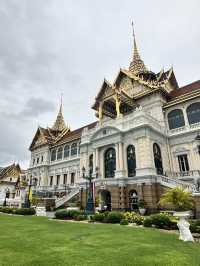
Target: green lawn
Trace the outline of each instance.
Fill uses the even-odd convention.
[[[166,265],[183,266],[185,265],[196,266],[200,265],[200,244],[184,243],[178,240],[178,236],[174,234],[163,233],[155,229],[137,228],[133,228],[125,226],[104,224],[89,224],[65,222],[63,221],[49,220],[45,217],[27,217],[11,216],[0,214],[0,265],[22,265],[26,266],[33,265],[38,266],[61,265],[65,266],[67,265],[74,266],[78,265],[83,266],[97,265],[106,266],[122,266],[129,265],[144,266],[146,265],[151,266]]]

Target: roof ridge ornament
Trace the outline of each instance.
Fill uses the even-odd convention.
[[[132,27],[133,43],[133,52],[132,59],[129,66],[129,71],[137,75],[138,74],[148,72],[148,70],[140,56],[139,52],[138,51],[136,40],[135,34],[133,20],[131,23]]]
[[[62,94],[61,92],[60,106],[58,114],[55,122],[52,128],[52,130],[56,131],[60,131],[60,132],[66,129],[69,129],[69,126],[66,126],[63,115],[63,109],[62,98]]]

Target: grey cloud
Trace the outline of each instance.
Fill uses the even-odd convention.
[[[1,36],[0,49],[0,166],[7,163],[15,157],[26,165],[29,157],[28,147],[39,123],[44,126],[52,125],[55,119],[59,105],[61,90],[64,94],[63,104],[64,108],[64,115],[67,122],[74,128],[95,120],[94,111],[90,108],[104,77],[112,81],[118,73],[119,67],[127,67],[131,58],[132,42],[130,20],[134,20],[137,40],[139,49],[145,64],[155,72],[159,71],[163,67],[168,68],[173,64],[179,84],[183,85],[199,78],[200,60],[199,46],[200,38],[200,23],[199,16],[200,4],[199,0],[184,1],[180,0],[168,1],[154,1],[144,0],[138,1],[126,0],[122,2],[115,0],[106,1],[76,0],[48,0],[44,1],[38,0],[0,0],[0,30]]]
[[[42,114],[54,111],[55,110],[54,105],[52,102],[41,98],[30,98],[27,102],[24,108],[20,113],[19,116],[31,117],[35,117]]]

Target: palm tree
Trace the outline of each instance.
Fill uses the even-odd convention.
[[[173,207],[176,211],[184,211],[192,209],[194,204],[193,201],[192,197],[192,193],[185,190],[179,187],[177,187],[169,190],[165,193],[162,196],[159,203],[162,206],[169,206]]]

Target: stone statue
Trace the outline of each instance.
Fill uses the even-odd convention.
[[[194,242],[194,240],[189,228],[190,226],[189,222],[185,219],[185,216],[180,216],[180,218],[177,224],[177,225],[179,229],[180,234],[179,239],[185,241],[190,241]]]

